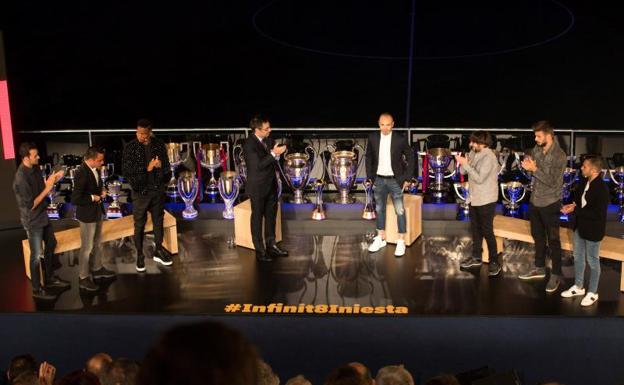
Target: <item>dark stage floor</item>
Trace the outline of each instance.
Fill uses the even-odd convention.
[[[227,304],[267,305],[271,303],[352,306],[407,307],[409,315],[525,315],[624,316],[624,298],[619,291],[620,264],[603,260],[598,304],[588,308],[580,307],[580,299],[561,299],[559,293],[546,294],[544,282],[522,282],[516,277],[532,264],[532,245],[512,241],[505,244],[503,272],[498,278],[487,278],[487,265],[470,272],[459,270],[459,260],[470,251],[471,240],[468,234],[468,223],[442,218],[455,212],[455,205],[425,205],[422,237],[413,244],[402,258],[393,257],[394,246],[390,245],[374,255],[367,252],[367,241],[374,229],[374,223],[357,219],[358,208],[328,207],[328,211],[344,210],[339,219],[317,222],[302,218],[308,207],[284,204],[284,245],[291,255],[267,264],[257,264],[252,250],[232,246],[233,222],[218,219],[221,205],[203,205],[199,220],[178,222],[180,252],[169,269],[148,260],[146,273],[135,272],[132,240],[109,242],[104,245],[104,259],[107,267],[117,272],[117,279],[101,282],[101,291],[91,294],[78,290],[78,250],[58,255],[62,266],[56,273],[63,278],[72,281],[72,288],[60,294],[55,302],[35,302],[31,296],[30,284],[24,273],[20,241],[26,234],[21,230],[0,231],[0,239],[4,249],[3,267],[0,271],[0,312],[58,311],[63,312],[201,314],[223,314]],[[563,271],[567,286],[573,283],[572,255],[566,254]],[[610,221],[608,228],[611,235],[621,236],[624,226]],[[150,256],[153,243],[147,243],[146,254]],[[176,216],[179,207],[171,207]]]

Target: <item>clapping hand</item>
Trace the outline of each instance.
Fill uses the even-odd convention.
[[[273,147],[272,152],[277,155],[281,155],[282,154],[286,151],[287,147],[286,145],[282,144],[278,144],[276,143]]]
[[[56,371],[56,368],[52,365],[44,361],[40,366],[39,371],[39,381],[40,385],[53,385]]]
[[[522,168],[523,168],[527,171],[531,172],[535,172],[537,169],[536,161],[534,159],[530,158],[526,158],[521,162]]]
[[[154,169],[152,168],[160,168],[161,166],[161,162],[158,157],[157,155],[156,157],[152,158],[152,159],[149,163],[147,168],[148,172],[150,172]]]
[[[571,204],[563,205],[560,211],[564,214],[568,214],[572,213],[575,209],[576,205],[573,203]]]

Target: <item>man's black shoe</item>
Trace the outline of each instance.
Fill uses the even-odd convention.
[[[48,279],[45,285],[46,290],[47,289],[67,289],[71,287],[71,285],[68,281],[62,280],[59,278],[55,276],[54,278]]]
[[[155,261],[159,263],[164,266],[170,266],[172,265],[172,261],[171,257],[168,252],[161,248],[157,248],[154,254],[153,259]]]
[[[88,277],[83,279],[79,279],[79,288],[82,290],[91,291],[95,291],[99,290],[99,288],[93,281],[91,277]]]
[[[256,257],[257,261],[262,262],[272,262],[273,260],[269,254],[268,254],[263,250],[260,251],[256,250]]]
[[[113,271],[109,270],[104,267],[102,267],[99,269],[91,272],[94,279],[96,279],[111,278],[113,277],[117,274]]]
[[[139,272],[145,272],[146,268],[145,267],[144,256],[142,255],[136,257],[136,270]]]
[[[34,298],[44,300],[52,300],[56,299],[56,295],[53,294],[49,292],[42,288],[38,288],[40,289],[33,289],[33,293],[32,294]]]
[[[272,256],[273,257],[284,257],[288,256],[288,252],[285,250],[281,249],[275,244],[268,246],[267,249],[268,254]]]

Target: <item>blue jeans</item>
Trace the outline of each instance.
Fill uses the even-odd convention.
[[[45,283],[53,276],[53,257],[57,242],[54,233],[51,223],[42,228],[33,228],[26,230],[30,249],[30,266],[32,287],[35,291],[41,288],[40,263],[41,258],[43,258],[44,265]],[[45,249],[42,245],[42,241],[45,245]]]
[[[402,186],[399,186],[397,182],[394,178],[384,178],[376,177],[373,188],[376,205],[376,226],[377,230],[385,230],[386,218],[386,203],[388,194],[391,194],[398,224],[398,233],[402,234],[406,233],[406,220],[403,199],[403,193]]]
[[[577,229],[574,233],[574,249],[573,253],[574,257],[575,275],[575,285],[580,288],[584,287],[584,277],[586,262],[586,258],[590,268],[590,279],[588,291],[593,293],[597,293],[599,279],[601,271],[599,253],[601,241],[596,242],[587,240],[581,238]]]

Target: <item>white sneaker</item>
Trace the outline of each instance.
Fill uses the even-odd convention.
[[[379,250],[387,245],[386,241],[382,239],[379,235],[378,235],[374,237],[373,241],[370,246],[369,245],[368,251],[373,253],[379,251]]]
[[[593,305],[598,299],[598,294],[596,293],[588,292],[586,296],[582,299],[581,304],[581,306],[585,306],[584,307]]]
[[[406,245],[404,241],[405,240],[397,240],[397,242],[395,252],[394,254],[396,257],[400,257],[404,255],[406,250]]]
[[[561,297],[566,298],[585,295],[585,290],[584,288],[580,288],[575,285],[572,286],[572,287],[565,291],[561,292]]]

